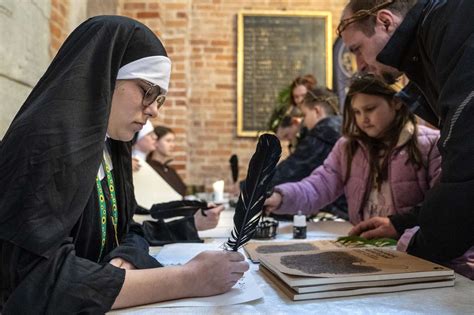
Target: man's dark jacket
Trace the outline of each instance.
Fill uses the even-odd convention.
[[[409,12],[377,58],[382,63],[396,68],[404,72],[410,80],[410,84],[400,93],[400,97],[412,105],[413,112],[441,129],[441,136],[438,145],[442,158],[442,171],[440,183],[431,189],[422,205],[406,215],[391,216],[391,221],[400,234],[407,227],[420,224],[420,229],[413,239],[408,249],[409,253],[433,260],[444,261],[460,256],[474,244],[474,34],[474,1],[470,0],[420,0]]]
[[[313,170],[323,164],[336,142],[341,136],[341,128],[342,120],[340,116],[329,116],[318,122],[315,127],[308,131],[304,138],[298,144],[294,152],[286,159],[280,163],[278,165],[271,183],[271,187],[284,183],[299,181],[310,175]],[[343,196],[333,203],[325,207],[325,210],[342,217],[347,217],[347,204]]]

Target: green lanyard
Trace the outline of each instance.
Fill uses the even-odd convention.
[[[105,247],[107,236],[107,217],[105,197],[103,191],[100,180],[98,176],[96,176],[96,184],[97,188],[100,211],[101,235],[101,247],[99,256],[97,261],[100,261]],[[103,169],[106,175],[108,186],[111,196],[112,214],[111,218],[114,229],[115,235],[115,239],[117,246],[119,245],[117,232],[118,214],[117,204],[114,186],[113,178],[110,169],[104,158],[102,162]]]

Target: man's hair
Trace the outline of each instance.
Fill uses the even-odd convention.
[[[351,14],[349,16],[353,16],[364,11],[369,11],[374,8],[381,5],[383,9],[386,9],[401,17],[405,17],[408,11],[416,4],[417,0],[393,0],[392,3],[387,3],[390,1],[384,0],[350,0],[343,11]],[[353,23],[355,25],[366,35],[370,37],[375,33],[374,29],[376,21],[375,11],[373,14],[366,14],[368,15],[360,14],[361,18],[355,20]],[[389,5],[384,6],[385,2]],[[341,25],[343,22],[341,20]]]

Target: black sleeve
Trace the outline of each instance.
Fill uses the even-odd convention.
[[[474,133],[474,91],[472,83],[474,79],[474,35],[470,35],[458,48],[451,45],[444,45],[438,55],[453,56],[453,60],[436,63],[437,82],[442,83],[438,100],[438,109],[443,124],[438,145],[442,158],[442,171],[440,183],[432,188],[427,195],[420,211],[419,220],[420,230],[415,235],[408,249],[409,253],[435,261],[445,261],[460,256],[469,248],[474,245],[474,145],[473,137]],[[453,36],[456,30],[451,30]]]
[[[196,229],[193,216],[183,218],[171,221],[166,223],[162,220],[152,221],[143,221],[143,229],[146,239],[151,246],[161,246],[172,243],[181,242],[202,242],[198,235],[197,229]]]
[[[270,186],[273,187],[283,183],[298,181],[310,175],[312,171],[323,163],[331,150],[332,146],[314,137],[307,135],[296,148],[294,153],[292,154],[286,159],[278,164],[276,168],[275,173],[271,182]]]
[[[161,267],[161,265],[154,258],[149,255],[149,245],[144,236],[142,228],[140,224],[134,222],[130,225],[130,229],[120,245],[111,251],[108,255],[104,257],[103,261],[108,262],[114,258],[119,257],[131,263],[138,269],[145,269]]]
[[[418,215],[420,210],[420,206],[417,206],[413,208],[408,212],[400,214],[396,214],[390,215],[388,217],[390,221],[400,236],[404,233],[405,230],[413,227],[418,225]]]
[[[0,241],[1,278],[2,282],[0,301],[3,308],[1,312],[5,314],[101,314],[110,310],[122,287],[125,277],[125,270],[117,268],[107,263],[99,264],[76,256],[73,245],[69,243],[64,243],[47,258],[35,255],[7,241]]]

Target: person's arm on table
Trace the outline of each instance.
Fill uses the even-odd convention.
[[[188,297],[210,296],[223,293],[231,289],[234,284],[242,277],[243,273],[250,268],[243,255],[237,252],[217,251],[208,251],[199,254],[186,264],[182,266],[178,266],[139,270],[126,270],[125,280],[112,308],[114,309],[146,304]]]

